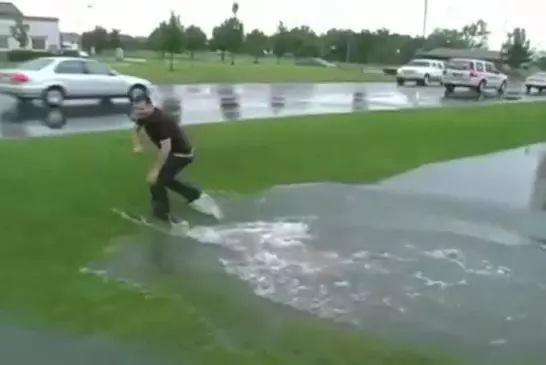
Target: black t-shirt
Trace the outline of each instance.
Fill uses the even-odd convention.
[[[155,108],[151,115],[141,119],[136,122],[139,127],[143,127],[151,141],[159,148],[160,146],[160,141],[167,139],[171,139],[171,153],[191,154],[192,150],[192,147],[187,136],[175,120],[175,119],[167,115],[159,109]]]

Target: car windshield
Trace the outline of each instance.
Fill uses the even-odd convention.
[[[18,65],[16,68],[21,70],[38,71],[44,68],[53,62],[53,59],[47,58],[38,58],[36,59],[24,62]]]
[[[430,63],[426,61],[424,61],[415,60],[408,63],[409,66],[417,66],[426,67],[430,66]]]
[[[473,69],[473,65],[472,61],[464,60],[450,60],[447,65],[447,68],[451,69],[460,70],[471,70]]]

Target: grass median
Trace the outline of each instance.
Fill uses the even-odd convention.
[[[88,333],[107,333],[119,339],[145,341],[160,352],[176,355],[190,363],[208,365],[223,363],[252,364],[382,364],[397,365],[452,364],[444,357],[401,348],[366,335],[339,328],[330,323],[290,312],[274,315],[261,311],[266,302],[249,297],[241,302],[241,293],[226,290],[223,275],[213,274],[183,279],[182,294],[175,298],[165,291],[151,299],[78,272],[79,267],[103,256],[109,241],[114,237],[132,232],[135,227],[113,217],[108,208],[114,206],[140,210],[147,205],[145,175],[151,156],[134,156],[131,151],[128,132],[116,132],[29,140],[2,140],[0,144],[3,172],[0,176],[0,309],[18,315],[26,321],[68,331]],[[271,121],[250,121],[190,127],[189,132],[199,150],[199,162],[190,168],[189,174],[208,189],[218,189],[246,193],[278,184],[317,181],[356,183],[370,182],[429,162],[489,152],[540,141],[546,137],[546,106],[543,102],[458,109],[419,110],[288,118]]]
[[[207,83],[292,83],[301,82],[305,83],[314,82],[393,82],[395,78],[383,74],[377,70],[367,72],[363,72],[362,68],[354,66],[336,67],[298,66],[293,63],[285,62],[278,64],[272,61],[255,64],[248,62],[240,62],[230,66],[229,61],[224,63],[216,61],[204,61],[176,60],[174,71],[169,71],[167,60],[149,59],[145,63],[125,62],[109,62],[111,66],[119,72],[144,78],[158,84],[184,84]]]

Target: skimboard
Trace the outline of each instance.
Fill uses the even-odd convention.
[[[190,230],[190,225],[188,221],[182,220],[181,222],[174,224],[169,224],[143,214],[138,214],[130,213],[121,209],[113,208],[112,212],[124,219],[136,224],[150,228],[169,235],[182,236],[187,236]],[[190,204],[188,206],[197,212],[206,216],[212,217],[217,221],[223,220],[224,214],[218,203],[209,195],[203,192],[203,196],[196,201]]]
[[[190,229],[190,224],[186,221],[182,221],[179,223],[170,225],[166,223],[158,221],[152,218],[146,216],[142,214],[135,214],[127,212],[113,207],[112,212],[115,214],[126,220],[135,224],[149,228],[167,235],[176,236],[186,236]]]

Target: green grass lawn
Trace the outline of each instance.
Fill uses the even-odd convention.
[[[146,63],[139,63],[126,61],[122,62],[116,62],[112,60],[105,59],[113,68],[120,72],[148,79],[155,83],[161,84],[216,83],[271,83],[294,82],[371,82],[394,81],[392,77],[384,75],[376,70],[363,72],[361,67],[353,65],[345,65],[341,67],[330,68],[311,66],[296,66],[293,61],[284,60],[279,65],[273,60],[265,60],[258,64],[253,64],[248,57],[236,59],[236,65],[231,65],[228,58],[224,64],[218,60],[200,60],[176,59],[174,71],[169,71],[169,61],[155,58],[148,58]]]
[[[401,365],[452,364],[449,360],[439,355],[410,350],[361,334],[341,329],[328,322],[281,311],[275,315],[264,310],[264,302],[239,291],[230,290],[223,275],[212,273],[178,279],[180,295],[174,297],[167,288],[157,289],[157,296],[149,299],[111,283],[77,273],[80,267],[103,256],[109,242],[113,237],[134,232],[136,227],[114,217],[108,210],[113,206],[134,209],[144,208],[148,200],[145,177],[152,156],[133,155],[127,131],[29,140],[1,140],[0,150],[3,172],[0,176],[0,310],[18,315],[22,321],[67,331],[110,334],[118,339],[144,341],[159,352],[191,360],[187,363],[205,365],[228,364],[375,364]],[[219,189],[244,193],[283,183],[326,181],[357,183],[370,182],[429,162],[489,152],[540,141],[546,137],[546,106],[543,102],[458,109],[420,110],[288,118],[274,122],[251,121],[189,127],[188,131],[199,149],[200,161],[190,168],[190,176],[208,189]]]

